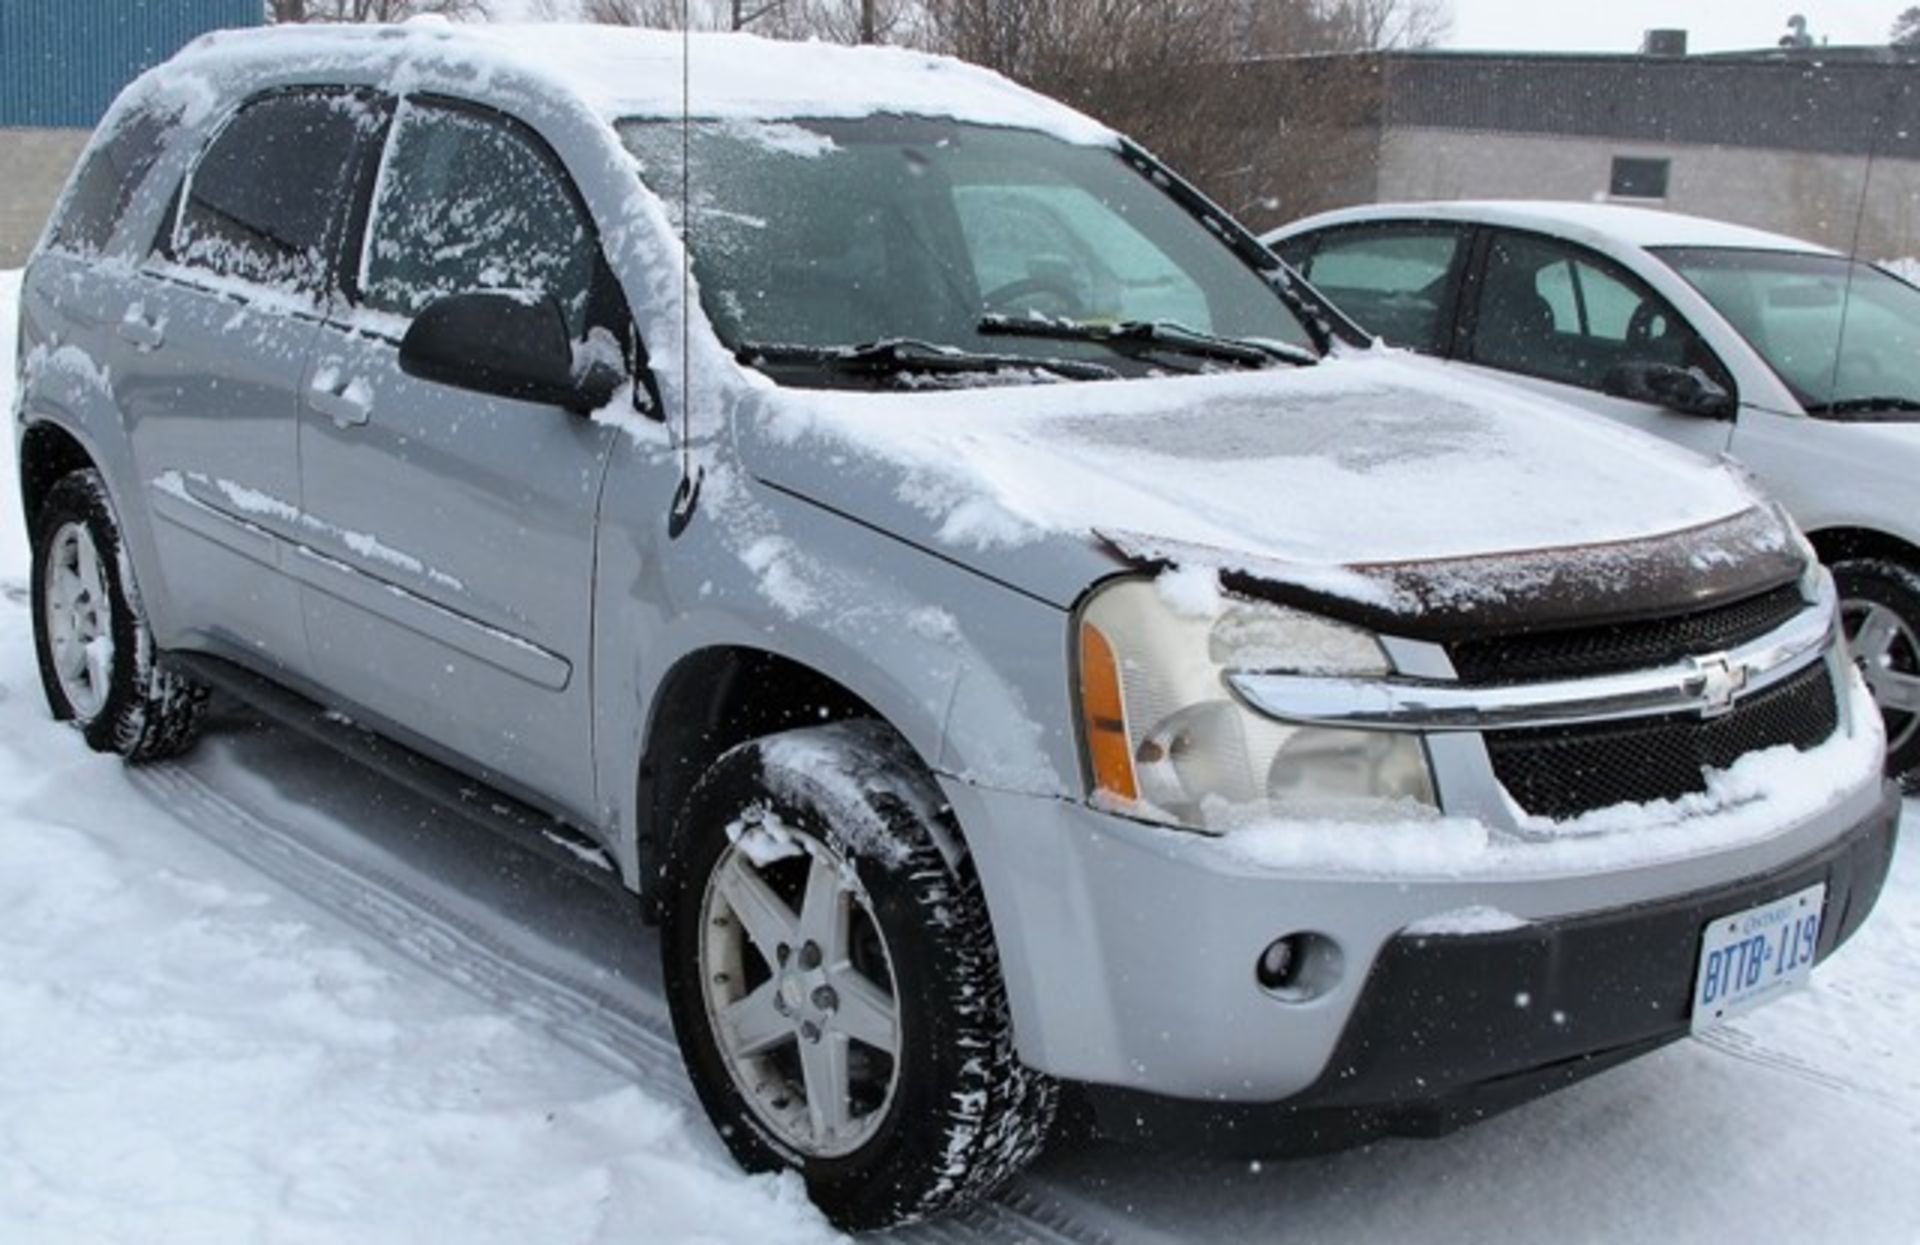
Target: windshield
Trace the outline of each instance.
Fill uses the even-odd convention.
[[[1188,370],[1222,366],[1221,351],[1179,353],[1195,334],[1310,348],[1311,338],[1267,279],[1114,149],[1076,145],[1036,132],[917,118],[871,116],[857,119],[778,122],[692,121],[629,121],[619,130],[682,233],[682,141],[690,164],[691,250],[705,310],[726,343],[757,363],[755,346],[837,348],[892,341],[1005,359],[1096,361],[1127,373],[1165,364]],[[1191,332],[1119,339],[1088,329],[1139,323],[1165,323]],[[1041,332],[1007,332],[1008,318]]]
[[[1734,249],[1678,248],[1657,251],[1747,339],[1813,414],[1911,414],[1920,409],[1920,290],[1870,265],[1838,256]]]

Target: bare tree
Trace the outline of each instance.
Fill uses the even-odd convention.
[[[1920,48],[1920,6],[1914,6],[1906,9],[1896,17],[1890,36],[1891,43],[1896,47],[1913,48]]]
[[[788,0],[576,0],[572,12],[564,15],[580,20],[608,24],[666,29],[731,30],[758,29],[779,17],[788,4]],[[548,18],[562,16],[557,3],[549,3],[545,11]]]
[[[1386,79],[1383,49],[1426,46],[1445,34],[1448,13],[1442,0],[926,0],[931,37],[939,48],[990,67],[1106,121],[1160,154],[1236,214],[1257,224],[1367,197]]]
[[[316,22],[396,22],[415,16],[433,14],[461,20],[486,18],[489,14],[486,0],[266,0],[266,17],[269,22],[280,23]]]
[[[919,5],[916,0],[542,0],[537,10],[542,17],[666,29],[744,30],[781,38],[817,38],[840,42],[920,42]]]

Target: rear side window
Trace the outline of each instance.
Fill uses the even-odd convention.
[[[53,232],[54,246],[84,254],[95,254],[106,246],[135,192],[163,151],[165,138],[174,119],[172,114],[137,108],[91,148],[81,167]]]
[[[360,281],[363,302],[375,309],[411,318],[437,297],[480,290],[516,290],[558,298],[576,335],[584,333],[598,255],[597,240],[568,176],[542,142],[522,125],[498,115],[427,103],[408,103],[397,119],[379,182]]]
[[[1367,330],[1394,344],[1432,353],[1443,351],[1448,333],[1445,311],[1465,232],[1453,226],[1356,226],[1321,236],[1303,267],[1303,275]]]
[[[362,139],[377,130],[381,112],[370,99],[343,92],[301,92],[271,95],[245,106],[222,130],[204,154],[185,187],[170,251],[178,262],[225,277],[315,295],[325,289],[332,253],[339,237]]]

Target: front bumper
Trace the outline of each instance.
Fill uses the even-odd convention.
[[[1208,839],[1111,816],[1072,802],[996,793],[950,779],[945,785],[977,863],[996,932],[1021,1056],[1028,1064],[1067,1081],[1202,1103],[1394,1109],[1543,1069],[1592,1068],[1594,1059],[1635,1053],[1684,1032],[1700,931],[1710,917],[1790,892],[1818,874],[1829,884],[1822,956],[1853,931],[1874,901],[1887,867],[1899,812],[1897,791],[1866,781],[1820,810],[1753,842],[1627,868],[1526,876],[1410,877],[1279,871],[1238,862]],[[1313,932],[1339,949],[1330,986],[1309,1000],[1287,1000],[1260,988],[1253,969],[1262,949],[1280,935]],[[1512,932],[1459,938],[1409,938],[1402,932],[1423,919],[1474,907],[1494,908],[1529,922]],[[1554,1073],[1535,1093],[1570,1078]]]
[[[1247,1155],[1319,1151],[1384,1135],[1437,1136],[1576,1081],[1688,1034],[1702,930],[1714,919],[1825,883],[1827,904],[1816,959],[1823,960],[1858,929],[1874,905],[1890,867],[1900,810],[1896,791],[1890,785],[1879,808],[1830,846],[1767,873],[1662,901],[1478,936],[1395,936],[1377,958],[1332,1057],[1314,1085],[1278,1104],[1197,1103],[1134,1091],[1084,1090],[1081,1096],[1103,1133]]]

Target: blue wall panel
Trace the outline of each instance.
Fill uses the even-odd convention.
[[[263,19],[263,0],[0,0],[0,127],[93,127],[117,93],[141,71],[167,58],[194,37],[216,28],[259,24]]]

